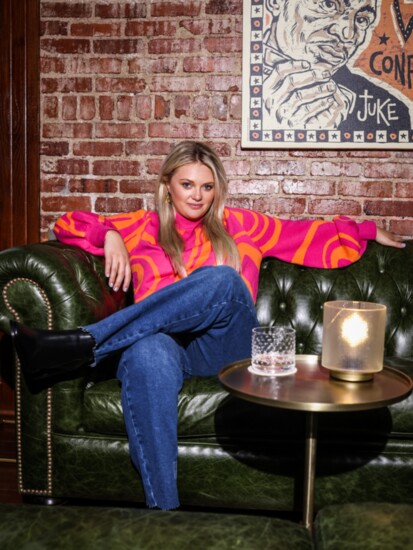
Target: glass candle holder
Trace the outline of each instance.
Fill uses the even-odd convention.
[[[386,306],[370,302],[354,301],[333,301],[324,303],[323,320],[322,365],[330,370],[330,375],[335,378],[348,381],[362,381],[372,379],[375,373],[379,372],[383,367],[386,314]]]

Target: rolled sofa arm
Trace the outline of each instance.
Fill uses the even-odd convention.
[[[104,263],[102,258],[94,256],[78,248],[53,241],[12,248],[0,252],[0,330],[9,333],[9,319],[13,319],[36,328],[67,329],[95,322],[124,307],[127,301],[127,295],[122,292],[115,293],[108,287],[104,273]]]

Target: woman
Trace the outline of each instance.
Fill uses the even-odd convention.
[[[317,267],[340,267],[355,261],[363,254],[368,239],[375,239],[382,244],[401,247],[400,239],[368,222],[358,224],[344,217],[331,221],[283,221],[248,210],[225,207],[227,181],[222,162],[208,146],[195,142],[181,142],[167,157],[162,167],[157,189],[157,210],[115,215],[106,218],[92,213],[74,212],[62,216],[57,222],[54,230],[58,239],[105,257],[105,268],[109,285],[116,291],[121,288],[126,292],[132,279],[136,303],[95,324],[71,331],[45,331],[33,329],[11,322],[11,332],[25,375],[40,378],[59,372],[71,371],[86,362],[93,366],[115,351],[122,350],[118,373],[122,388],[122,404],[132,461],[140,472],[148,506],[171,510],[179,506],[176,478],[177,458],[177,399],[184,379],[191,376],[214,376],[225,364],[250,356],[251,329],[258,325],[254,306],[257,290],[260,264],[263,257],[272,255],[287,261]]]

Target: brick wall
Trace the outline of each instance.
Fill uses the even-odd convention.
[[[209,142],[222,157],[231,182],[230,204],[252,208],[285,217],[329,217],[335,214],[346,214],[360,219],[368,217],[377,221],[382,226],[406,236],[413,234],[413,151],[336,151],[240,150],[241,116],[242,0],[110,0],[41,0],[41,136],[42,226],[44,234],[60,213],[77,208],[107,213],[153,207],[152,192],[161,161],[173,143],[183,139],[195,139]]]

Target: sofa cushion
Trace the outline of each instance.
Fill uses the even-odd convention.
[[[304,527],[289,521],[257,516],[195,512],[145,510],[141,509],[81,506],[66,506],[50,507],[23,505],[0,505],[0,546],[3,550],[30,549],[54,550],[100,548],[114,550],[156,550],[163,548],[170,550],[180,550],[202,548],[213,550],[247,549],[258,548],[262,550],[278,548],[285,550],[309,550],[313,548],[310,534]]]
[[[413,548],[413,505],[378,503],[371,503],[367,502],[360,504],[349,504],[328,506],[318,513],[315,522],[315,529],[316,549],[321,550],[372,550],[405,550]]]
[[[185,382],[179,397],[179,412],[178,435],[181,438],[215,437],[221,439],[226,437],[247,439],[290,438],[304,433],[304,415],[298,411],[290,411],[257,405],[231,396],[221,386],[215,377],[208,378],[194,378]],[[361,412],[321,414],[319,420],[320,435],[335,439],[347,438],[353,441],[359,439],[383,440],[390,434],[396,434],[413,440],[413,394],[405,400],[390,407]],[[125,434],[125,430],[120,399],[120,383],[115,379],[88,384],[84,392],[82,426],[85,432],[111,435]],[[403,363],[407,363],[411,371],[413,363],[401,360],[394,360],[391,364],[403,369]]]

